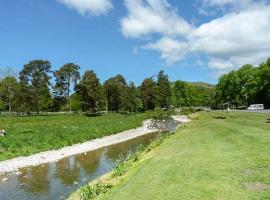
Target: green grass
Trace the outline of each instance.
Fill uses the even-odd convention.
[[[227,114],[218,112],[212,112],[210,113],[203,113],[196,118],[191,124],[186,125],[167,140],[146,159],[130,170],[126,178],[106,193],[99,196],[98,199],[123,200],[129,199],[158,200],[170,199],[168,200],[191,199],[209,200],[216,199],[223,200],[270,199],[270,188],[266,190],[257,190],[254,186],[254,191],[247,189],[246,185],[258,183],[270,186],[270,125],[267,121],[267,114],[239,113],[231,113]],[[217,119],[214,117],[226,117],[226,119]]]
[[[20,156],[24,156],[43,151],[55,149],[74,144],[109,135],[122,131],[140,126],[143,120],[150,118],[157,114],[153,112],[149,112],[145,113],[133,115],[110,114],[94,117],[89,117],[82,115],[66,115],[44,116],[11,117],[0,117],[0,129],[5,129],[8,135],[0,138],[0,161]]]

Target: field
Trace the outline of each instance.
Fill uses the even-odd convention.
[[[216,199],[223,200],[270,199],[270,121],[267,114],[245,113],[241,113],[233,112],[228,114],[219,112],[212,112],[193,115],[193,122],[183,127],[167,140],[158,148],[145,159],[129,171],[126,178],[106,193],[101,195],[98,199],[123,200],[129,199],[158,200],[171,199],[169,200],[190,199]]]
[[[58,149],[65,146],[83,142],[122,131],[140,126],[142,121],[155,115],[156,114],[151,112],[133,115],[116,114],[109,114],[101,116],[92,117],[88,117],[84,115],[65,115],[43,116],[12,117],[0,117],[0,129],[6,130],[8,136],[0,137],[0,161],[9,159],[20,156],[24,156],[48,150]]]

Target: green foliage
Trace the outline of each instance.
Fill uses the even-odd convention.
[[[71,110],[74,111],[80,111],[81,109],[81,105],[82,103],[80,97],[77,93],[75,93],[71,95],[70,99],[71,103],[70,102]]]
[[[212,103],[213,96],[214,92],[214,88],[209,86],[209,85],[201,83],[190,83],[178,80],[179,81],[174,82],[172,86],[172,101],[173,105],[177,107],[198,106],[210,106]]]
[[[16,109],[16,94],[17,94],[19,89],[19,85],[16,78],[12,76],[6,76],[4,79],[0,80],[0,94],[1,106],[2,110],[5,110],[7,108],[10,113],[15,106]]]
[[[21,72],[19,77],[20,79],[21,92],[20,93],[21,101],[23,105],[23,110],[31,111],[34,110],[38,113],[42,110],[46,110],[52,102],[50,91],[49,92],[50,78],[49,74],[51,71],[51,65],[49,61],[41,60],[34,60],[26,64]]]
[[[99,110],[102,97],[102,91],[101,86],[99,82],[99,80],[96,75],[93,71],[86,71],[82,79],[79,83],[76,88],[76,92],[80,95],[81,101],[81,107],[83,110],[84,111],[94,111]]]
[[[67,107],[71,110],[72,110],[70,98],[71,88],[72,85],[74,90],[77,83],[77,82],[80,78],[80,76],[79,72],[80,66],[77,65],[73,63],[68,63],[64,65],[60,68],[60,69],[54,72],[55,80],[54,92],[56,96],[60,96],[66,98],[67,100]]]
[[[126,81],[123,76],[119,75],[117,75],[117,76],[109,78],[106,82],[105,80],[104,86],[108,110],[113,111],[117,111],[118,113],[123,105],[124,99],[125,98],[126,98],[125,94],[127,85]]]
[[[112,176],[115,177],[119,177],[124,175],[127,171],[127,166],[125,161],[120,161],[116,167],[113,171]]]
[[[140,94],[144,110],[154,110],[156,106],[157,102],[157,87],[155,81],[151,78],[146,78],[142,83],[140,89]]]
[[[81,188],[80,193],[80,200],[90,200],[94,199],[98,196],[103,193],[105,193],[110,189],[112,188],[112,185],[99,182],[92,186],[88,185]]]
[[[191,86],[186,83],[187,82],[181,81],[176,81],[173,85],[172,89],[173,93],[173,101],[175,106],[181,106],[179,107],[186,106],[191,106],[193,103],[193,92]]]
[[[0,110],[4,111],[6,107],[6,105],[4,101],[2,100],[0,100]]]
[[[258,67],[254,67],[251,65],[245,65],[237,71],[233,71],[220,77],[219,82],[216,88],[216,102],[220,104],[227,102],[229,102],[237,107],[242,106],[247,106],[254,103],[263,103],[266,107],[270,107],[270,94],[269,96],[270,88],[270,64],[269,60],[262,64]]]
[[[195,108],[191,107],[186,107],[188,108],[182,108],[181,110],[181,114],[184,115],[188,115],[196,112]]]
[[[132,82],[125,88],[124,93],[124,97],[123,99],[121,108],[125,110],[127,110],[131,113],[136,112],[140,109],[141,103],[138,92],[138,90],[133,82]]]
[[[45,111],[59,112],[60,111],[83,111],[89,113],[95,113],[98,111],[113,111],[124,113],[132,113],[141,111],[152,110],[159,108],[167,109],[173,106],[192,106],[211,105],[214,93],[211,85],[200,83],[188,83],[180,81],[170,84],[168,75],[164,71],[160,71],[158,74],[146,79],[142,82],[141,86],[137,86],[131,81],[128,85],[123,75],[117,75],[108,79],[102,85],[94,71],[86,71],[80,81],[79,66],[73,63],[67,63],[53,73],[55,82],[53,87],[50,82],[51,66],[50,61],[42,60],[33,60],[24,66],[20,73],[19,84],[14,77],[6,76],[0,83],[0,97],[2,104],[2,109],[11,111],[22,112],[30,114],[34,111],[38,113]],[[7,79],[10,83],[7,88]],[[8,79],[15,79],[11,81]]]
[[[165,74],[164,71],[160,71],[158,74],[157,83],[157,101],[160,108],[169,108],[170,106],[171,91],[170,84],[169,80],[168,75]]]

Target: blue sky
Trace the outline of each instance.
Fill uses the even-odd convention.
[[[202,81],[216,83],[218,76],[230,70],[238,68],[247,62],[256,65],[265,60],[270,54],[270,10],[268,1],[242,0],[237,1],[229,0],[223,1],[217,0],[123,0],[5,0],[0,0],[0,68],[8,66],[13,67],[18,71],[29,61],[35,59],[45,59],[51,61],[54,70],[68,62],[73,62],[80,65],[82,73],[87,70],[94,70],[102,81],[117,74],[123,74],[128,81],[135,81],[138,85],[145,78],[157,73],[161,69],[165,70],[172,80]]]

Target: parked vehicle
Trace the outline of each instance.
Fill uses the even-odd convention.
[[[253,104],[249,106],[248,109],[249,110],[264,110],[264,105],[262,104]]]

